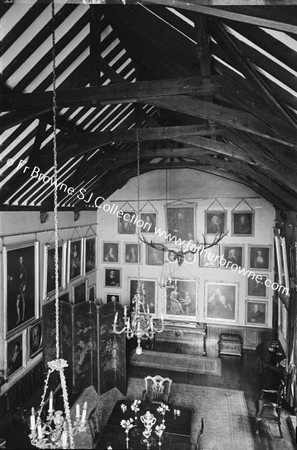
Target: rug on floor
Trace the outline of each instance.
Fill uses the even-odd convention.
[[[210,387],[173,383],[171,395],[172,403],[176,405],[183,405],[191,407],[193,411],[191,439],[193,443],[196,441],[201,418],[204,418],[204,430],[202,444],[202,450],[254,450],[254,443],[251,431],[247,407],[243,391]],[[127,397],[131,399],[140,398],[144,385],[144,380],[137,378],[129,378]]]
[[[214,358],[199,356],[188,355],[144,350],[141,355],[137,355],[134,349],[131,355],[130,360],[130,364],[133,366],[142,366],[146,367],[170,370],[174,371],[201,374],[221,376],[221,362],[220,358]]]

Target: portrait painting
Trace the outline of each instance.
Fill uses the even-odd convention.
[[[226,223],[227,215],[226,211],[220,211],[208,210],[206,211],[205,212],[205,229],[206,233],[204,234],[218,234],[227,232],[226,227]]]
[[[103,242],[103,256],[102,261],[105,263],[119,263],[119,243],[117,242]]]
[[[94,303],[96,296],[96,284],[94,284],[89,287],[89,294],[88,299],[89,301],[93,301]]]
[[[121,234],[135,234],[136,232],[136,226],[135,222],[137,218],[136,217],[136,213],[133,211],[123,211],[123,215],[122,216],[118,218],[118,233]]]
[[[209,268],[218,268],[219,266],[220,248],[219,244],[217,244],[213,246],[214,247],[204,249],[200,252],[199,253],[199,265],[200,267]]]
[[[270,270],[271,264],[270,260],[271,258],[271,247],[270,245],[264,246],[255,246],[249,245],[249,263],[250,269],[265,270]]]
[[[25,353],[24,355],[25,349],[24,342],[26,331],[23,332],[14,337],[10,339],[6,342],[6,351],[5,378],[9,379],[12,375],[20,371],[24,367],[25,363]]]
[[[140,216],[141,219],[144,223],[144,225],[140,228],[140,232],[143,234],[148,233],[155,233],[157,217],[157,214],[153,212],[144,212],[146,213],[141,213]]]
[[[238,211],[234,212],[233,210],[232,214],[231,223],[231,232],[233,236],[253,236],[254,234],[254,212],[250,211]]]
[[[33,358],[42,351],[42,319],[41,319],[28,328],[28,340],[29,358]]]
[[[84,279],[84,280],[72,286],[73,292],[72,298],[73,300],[73,304],[76,304],[88,301],[88,279]]]
[[[195,230],[194,219],[194,207],[179,207],[167,207],[167,230],[171,237],[176,237],[177,241],[179,239],[187,241],[195,239],[195,235],[194,230]]]
[[[111,268],[105,268],[105,287],[120,287],[121,285],[121,269]]]
[[[156,312],[156,281],[154,280],[144,279],[142,277],[139,281],[140,288],[142,296],[142,303],[141,307],[143,307],[146,312],[148,307],[151,314],[154,315]],[[134,298],[136,294],[138,285],[138,279],[130,279],[130,308],[131,312],[134,308],[135,302]]]
[[[222,246],[222,250],[223,256],[226,261],[223,266],[221,262],[221,267],[224,268],[232,270],[231,269],[232,265],[236,265],[232,267],[243,267],[244,263],[244,247],[240,245],[234,244],[227,244]]]
[[[46,298],[51,292],[55,290],[55,251],[54,244],[49,245],[44,245],[44,273],[43,294],[43,298]],[[63,243],[59,243],[58,250],[58,285],[59,289],[66,288],[66,259],[67,243],[65,242]]]
[[[191,320],[196,319],[197,313],[197,280],[172,279],[172,286],[166,286],[166,300],[165,304],[166,312],[166,316],[169,318],[175,318],[186,320]]]
[[[111,302],[115,302],[120,303],[120,295],[118,294],[106,294],[106,301],[107,303]]]
[[[155,265],[160,266],[164,264],[164,252],[161,250],[159,250],[148,245],[146,245],[146,264],[151,265]],[[164,247],[162,245],[162,243],[160,247]]]
[[[25,245],[21,245],[17,247],[3,247],[3,271],[4,275],[3,279],[4,291],[4,313],[5,317],[4,324],[4,332],[10,334],[12,331],[37,318],[39,313],[39,243],[36,242]]]
[[[246,324],[248,325],[261,326],[266,326],[268,325],[267,321],[267,317],[268,303],[266,302],[248,300],[247,302],[246,300]]]
[[[206,318],[210,321],[233,323],[237,322],[238,304],[238,285],[234,283],[218,282],[207,281],[205,284],[205,314]]]
[[[87,274],[95,270],[96,268],[96,264],[97,254],[96,249],[97,251],[96,237],[94,236],[92,237],[85,238],[84,252],[84,256],[85,272]]]
[[[68,241],[68,280],[70,281],[82,275],[82,260],[83,240],[81,239],[78,240]]]
[[[141,263],[141,245],[136,243],[125,243],[124,260],[124,262],[130,264],[134,264]]]
[[[250,297],[258,297],[267,298],[268,294],[266,283],[268,277],[267,275],[263,275],[259,273],[260,274],[255,274],[255,276],[249,276],[247,279],[247,296]]]

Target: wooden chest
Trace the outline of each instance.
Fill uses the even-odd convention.
[[[219,356],[224,355],[231,355],[238,356],[242,357],[242,347],[243,349],[242,339],[240,335],[234,334],[230,334],[222,333],[218,342],[218,350]]]

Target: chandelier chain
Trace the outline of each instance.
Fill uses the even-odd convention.
[[[140,148],[139,133],[137,128],[136,132],[137,146],[137,218],[139,221],[140,209]],[[140,280],[140,227],[137,227],[138,247],[138,255],[137,259],[138,265],[138,283]]]

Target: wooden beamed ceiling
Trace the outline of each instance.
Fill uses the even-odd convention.
[[[91,207],[76,197],[81,187],[87,193],[106,198],[136,175],[136,145],[140,141],[141,173],[157,170],[188,169],[202,171],[249,186],[278,208],[297,209],[297,24],[291,13],[297,13],[297,6],[249,7],[242,5],[236,7],[208,6],[201,2],[164,1],[158,3],[153,0],[135,5],[58,5],[55,20],[57,39],[57,143],[60,181],[74,188],[74,194],[59,192],[59,207],[82,209]],[[36,166],[49,177],[53,176],[52,132],[51,24],[50,5],[42,4],[19,5],[18,19],[12,18],[16,5],[6,6],[2,15],[7,31],[2,41],[1,51],[4,61],[1,79],[0,107],[3,156],[1,162],[2,209],[12,206],[51,210],[53,206],[53,188],[39,180],[30,179],[19,163],[22,159],[31,169]],[[18,52],[14,49],[21,38],[25,41]],[[41,28],[32,27],[37,19]],[[34,64],[32,58],[38,54]]]

